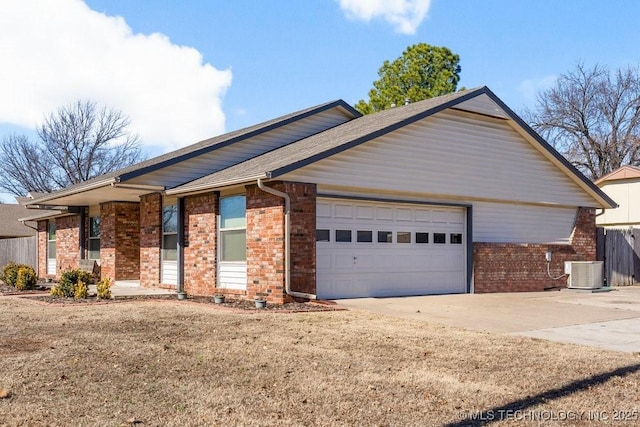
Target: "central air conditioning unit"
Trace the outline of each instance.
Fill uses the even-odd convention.
[[[568,282],[568,288],[573,289],[598,289],[603,287],[603,261],[565,261],[565,274],[569,275]]]

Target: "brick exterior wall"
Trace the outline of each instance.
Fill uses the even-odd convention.
[[[47,233],[48,221],[44,220],[37,222],[38,249],[38,264],[37,273],[40,278],[44,278],[47,277]]]
[[[315,184],[287,183],[284,190],[291,198],[290,228],[291,264],[291,287],[293,291],[316,294],[316,201],[317,193]]]
[[[100,246],[101,276],[110,278],[114,280],[136,280],[140,278],[140,210],[139,203],[131,202],[108,202],[101,204],[101,239]]]
[[[140,200],[140,284],[144,287],[151,287],[158,286],[160,282],[161,242],[162,238],[162,197],[161,193],[153,193],[141,196]]]
[[[184,260],[184,290],[188,295],[211,296],[216,293],[217,271],[217,217],[219,198],[218,193],[208,193],[185,197],[184,204],[184,231],[185,245],[183,254]],[[235,292],[226,291],[227,294]]]
[[[55,219],[56,225],[56,268],[57,270],[56,277],[59,278],[61,273],[68,270],[79,268],[80,250],[80,215],[73,215],[71,216],[60,217]]]
[[[246,299],[252,299],[257,296],[264,297],[270,302],[278,304],[292,300],[285,291],[284,199],[260,190],[257,185],[247,186],[247,286]],[[310,184],[277,182],[267,184],[272,188],[289,194],[291,198],[291,272],[292,290],[315,293],[315,211],[316,185]]]
[[[565,245],[488,243],[473,243],[474,271],[474,289],[476,293],[503,292],[517,292],[540,291],[554,287],[566,287],[566,277],[554,281],[548,276],[545,255],[548,250],[553,252],[552,261],[550,267],[551,274],[556,277],[564,273],[564,261],[594,261],[596,257],[596,237],[595,210],[590,208],[578,208],[574,228],[569,244]]]

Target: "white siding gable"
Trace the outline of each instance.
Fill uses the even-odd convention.
[[[280,179],[317,183],[321,189],[355,189],[390,194],[421,195],[429,199],[477,200],[512,203],[543,204],[569,207],[582,206],[598,207],[597,202],[592,198],[510,126],[508,121],[460,111],[446,110],[375,139],[284,175]]]
[[[127,181],[127,184],[159,185],[171,188],[199,178],[277,148],[312,135],[345,122],[351,118],[339,108],[333,108],[260,134],[255,137],[233,143],[225,147],[213,150],[187,160],[145,174]]]

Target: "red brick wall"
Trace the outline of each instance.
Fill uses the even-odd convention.
[[[266,297],[271,303],[281,303],[292,300],[285,292],[284,231],[284,199],[262,191],[255,185],[247,186],[247,298],[251,299],[257,296]],[[291,269],[292,289],[311,293],[315,292],[315,200],[316,192],[315,185],[309,184],[277,182],[267,184],[272,188],[289,194],[291,198],[291,250],[292,256]]]
[[[159,193],[153,193],[141,196],[140,209],[140,280],[141,286],[148,287],[157,286],[160,281],[161,243],[162,235],[162,195]]]
[[[315,184],[287,183],[284,190],[291,198],[290,235],[291,257],[291,287],[293,291],[316,294],[316,237],[315,233],[316,225],[316,199],[317,193]]]
[[[596,257],[596,237],[595,210],[588,208],[579,208],[577,214],[570,243],[566,245],[489,243],[482,243],[474,242],[473,246],[474,268],[474,289],[476,293],[501,292],[542,291],[546,288],[566,286],[566,278],[554,280],[548,277],[545,256],[546,251],[553,251],[552,261],[550,267],[551,274],[556,277],[564,273],[564,261],[593,261]]]
[[[101,204],[101,246],[100,250],[101,268],[101,276],[110,278],[114,280],[136,280],[140,278],[140,210],[139,203],[129,202],[109,202]]]
[[[59,277],[61,273],[68,270],[79,268],[80,250],[80,215],[73,215],[56,218],[56,266],[57,272],[56,276]]]
[[[38,264],[37,273],[40,278],[47,277],[46,268],[47,270],[47,233],[48,221],[45,220],[41,221],[37,221],[38,250]]]
[[[217,270],[217,254],[216,247],[217,231],[218,193],[208,193],[185,197],[184,204],[184,233],[185,237],[184,258],[184,291],[191,295],[211,296],[216,292]]]

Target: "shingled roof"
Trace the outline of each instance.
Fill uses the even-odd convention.
[[[567,174],[577,179],[592,195],[614,208],[617,204],[581,173],[532,129],[491,91],[486,87],[479,87],[425,100],[360,117],[320,133],[290,144],[167,191],[167,194],[183,194],[247,182],[261,178],[274,178],[384,135],[449,108],[454,108],[471,99],[483,95],[490,97],[503,113],[502,117],[512,120],[526,133],[563,166]]]
[[[342,100],[334,100],[288,114],[251,126],[214,137],[199,142],[110,173],[104,174],[86,181],[66,187],[58,191],[46,194],[42,194],[27,203],[31,205],[37,205],[62,194],[81,192],[86,188],[99,185],[103,182],[122,182],[145,174],[198,156],[221,148],[238,141],[252,137],[286,125],[290,123],[339,106],[354,117],[362,116],[359,112]]]
[[[434,98],[360,117],[315,135],[277,149],[167,191],[170,194],[177,194],[215,186],[234,181],[240,182],[258,177],[272,178],[349,148],[389,132],[446,108],[452,103],[458,103],[477,94],[478,89],[471,89]]]
[[[33,210],[29,210],[23,206],[16,204],[0,204],[0,218],[3,218],[0,222],[0,238],[23,237],[36,235],[35,230],[22,224],[19,220],[24,217],[33,214]]]

